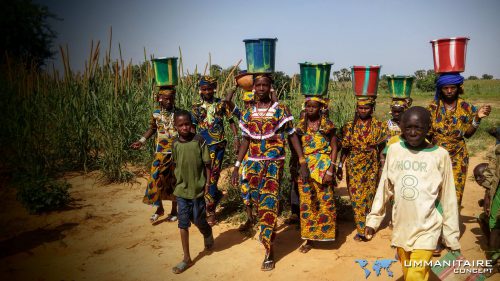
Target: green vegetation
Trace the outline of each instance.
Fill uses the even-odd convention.
[[[71,70],[67,55],[67,49],[60,47],[66,70],[61,74],[54,70],[43,71],[5,56],[5,63],[0,65],[0,97],[3,101],[0,105],[0,120],[3,129],[0,135],[2,163],[14,172],[14,185],[19,187],[19,199],[33,212],[47,210],[51,207],[65,205],[68,201],[67,185],[56,181],[66,171],[85,171],[100,170],[102,182],[120,182],[133,180],[131,166],[148,167],[153,155],[153,141],[146,149],[138,151],[130,150],[128,145],[139,138],[147,128],[151,113],[155,105],[152,67],[145,53],[145,62],[140,65],[127,64],[121,59],[111,61],[109,48],[102,56],[99,42],[93,45],[83,73],[76,73]],[[180,52],[179,73],[183,73],[177,88],[177,105],[182,108],[190,109],[193,102],[199,98],[197,84],[200,75],[211,73],[218,78],[219,86],[217,94],[221,97],[230,86],[237,72],[231,67],[224,69],[220,66],[207,64],[203,72],[196,70],[192,73],[184,69]],[[338,128],[353,117],[355,101],[350,81],[331,81],[329,88],[330,116]],[[500,80],[468,80],[465,84],[465,99],[475,104],[491,103],[495,110],[499,106]],[[299,93],[299,78],[296,74],[291,78],[279,71],[275,76],[277,93],[282,101],[289,106],[295,118],[299,117],[304,98]],[[470,151],[475,152],[485,149],[490,141],[485,129],[500,122],[500,114],[493,109],[491,117],[485,120],[476,135],[468,141]],[[375,115],[381,119],[388,119],[390,98],[384,83],[380,83],[379,96]],[[413,95],[415,105],[426,105],[432,100],[434,93],[415,87]],[[235,160],[233,146],[228,144],[223,167],[229,167]],[[286,202],[290,182],[289,174],[285,173],[281,201]],[[238,190],[232,190],[229,198],[237,208],[241,208]],[[231,144],[235,136],[229,133],[226,139]],[[241,102],[237,96],[236,103],[242,108]],[[228,187],[229,182],[221,182],[222,186]],[[226,132],[230,132],[227,124]]]

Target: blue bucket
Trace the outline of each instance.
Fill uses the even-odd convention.
[[[262,38],[258,39],[247,39],[242,41],[245,43],[247,66],[247,71],[250,73],[270,73],[274,72],[275,68],[275,55],[277,38]]]

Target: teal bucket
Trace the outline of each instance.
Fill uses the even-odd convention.
[[[262,38],[258,39],[247,39],[242,41],[245,43],[247,66],[247,71],[250,73],[270,73],[274,72],[275,68],[275,55],[277,38]]]
[[[178,84],[178,80],[177,57],[170,57],[168,58],[158,58],[152,59],[154,69],[156,85],[160,87],[167,86],[175,86]]]
[[[392,98],[397,98],[401,99],[410,98],[414,77],[412,76],[397,76],[391,75],[393,76],[387,76],[388,87],[389,93],[390,93]]]
[[[317,64],[307,62],[303,63],[299,63],[300,66],[301,92],[304,95],[317,96],[322,96],[327,94],[330,75],[332,63],[325,63]]]

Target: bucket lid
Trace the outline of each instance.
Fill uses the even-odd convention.
[[[470,40],[470,38],[466,37],[453,37],[449,38],[443,38],[431,40],[430,43],[434,43],[432,44],[439,42],[449,41],[454,40]]]
[[[256,38],[254,39],[245,39],[242,41],[246,43],[248,42],[252,42],[264,40],[268,41],[275,40],[273,41],[278,41],[278,39],[276,38]]]
[[[170,59],[178,59],[178,57],[160,57],[151,59],[153,61],[167,60]]]

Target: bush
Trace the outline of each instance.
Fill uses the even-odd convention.
[[[483,80],[489,80],[493,79],[493,75],[485,74],[483,74],[482,77]]]
[[[40,213],[46,211],[54,210],[66,206],[71,199],[68,190],[71,186],[66,182],[61,182],[46,178],[36,179],[31,178],[20,181],[17,191],[17,198],[25,207],[30,213]]]
[[[478,80],[478,77],[476,76],[472,76],[474,75],[470,76],[466,79],[469,80]]]

